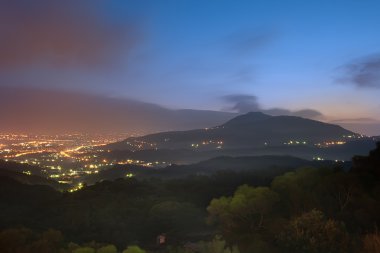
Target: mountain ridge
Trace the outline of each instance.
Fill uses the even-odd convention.
[[[109,145],[109,149],[146,149],[151,148],[160,149],[164,148],[175,149],[183,148],[188,149],[208,150],[219,148],[234,148],[261,147],[265,145],[282,145],[289,141],[295,141],[304,142],[311,145],[321,142],[342,140],[346,136],[357,135],[354,132],[347,130],[340,126],[309,119],[293,116],[272,116],[259,112],[251,112],[246,114],[238,116],[218,126],[208,128],[183,131],[170,131],[142,136],[129,138],[121,142]]]

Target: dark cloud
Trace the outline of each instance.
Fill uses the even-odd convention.
[[[25,0],[15,1],[1,1],[0,8],[0,67],[4,69],[21,67],[36,63],[67,67],[88,66],[96,66],[108,64],[124,53],[128,53],[131,49],[135,47],[140,38],[139,29],[135,22],[117,22],[100,11],[99,1],[57,1],[45,0],[29,1]]]
[[[227,95],[221,98],[229,104],[233,105],[227,109],[234,111],[241,113],[246,113],[252,111],[257,111],[261,110],[256,96],[252,95],[236,94],[232,95]]]
[[[347,64],[339,68],[343,72],[343,76],[342,76],[336,80],[339,83],[348,84],[352,84],[358,87],[363,88],[380,88],[380,54],[376,54]]]
[[[229,95],[221,97],[225,102],[233,105],[225,109],[232,111],[240,113],[245,113],[253,111],[260,111],[267,114],[274,116],[287,115],[292,116],[296,116],[306,118],[316,118],[323,117],[322,113],[316,110],[310,109],[304,109],[295,111],[287,110],[289,109],[277,108],[263,109],[260,105],[256,96],[252,95],[239,94]]]

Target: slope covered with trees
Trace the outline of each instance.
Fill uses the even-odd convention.
[[[20,252],[19,246],[24,247],[22,252],[94,252],[121,251],[125,249],[129,252],[201,252],[238,252],[245,253],[256,252],[335,253],[342,252],[363,253],[378,252],[380,248],[377,228],[380,221],[380,194],[379,159],[380,145],[367,156],[354,157],[352,170],[345,171],[337,167],[329,167],[319,168],[307,167],[262,177],[249,171],[239,172],[223,171],[206,176],[190,176],[185,178],[164,180],[160,179],[151,179],[139,180],[133,178],[119,179],[113,182],[104,181],[72,193],[62,193],[46,186],[24,185],[14,180],[2,177],[0,187],[0,224],[2,231],[0,235],[0,252]],[[160,235],[165,236],[165,242],[161,245],[157,245],[156,238]],[[47,248],[51,251],[43,251],[41,247]],[[30,228],[24,230],[21,226]]]

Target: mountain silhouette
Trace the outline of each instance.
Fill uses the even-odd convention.
[[[209,128],[184,131],[173,131],[147,135],[146,136],[129,138],[124,141],[110,145],[109,149],[128,149],[132,150],[141,149],[189,149],[204,150],[257,147],[285,145],[283,143],[289,143],[311,145],[327,141],[335,141],[342,140],[346,136],[356,134],[337,125],[336,125],[294,116],[272,116],[259,112],[251,112],[236,117],[219,126]]]

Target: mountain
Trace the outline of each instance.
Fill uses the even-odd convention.
[[[141,137],[137,137],[129,138],[124,141],[110,145],[108,149],[127,149],[131,150],[146,149],[187,149],[206,150],[225,149],[248,148],[271,146],[279,146],[285,143],[301,143],[307,145],[312,145],[327,141],[334,141],[343,140],[345,136],[351,136],[356,134],[337,125],[330,124],[313,120],[292,116],[272,116],[264,114],[260,112],[252,112],[236,117],[219,126],[208,128],[185,131],[175,131],[152,134]]]

